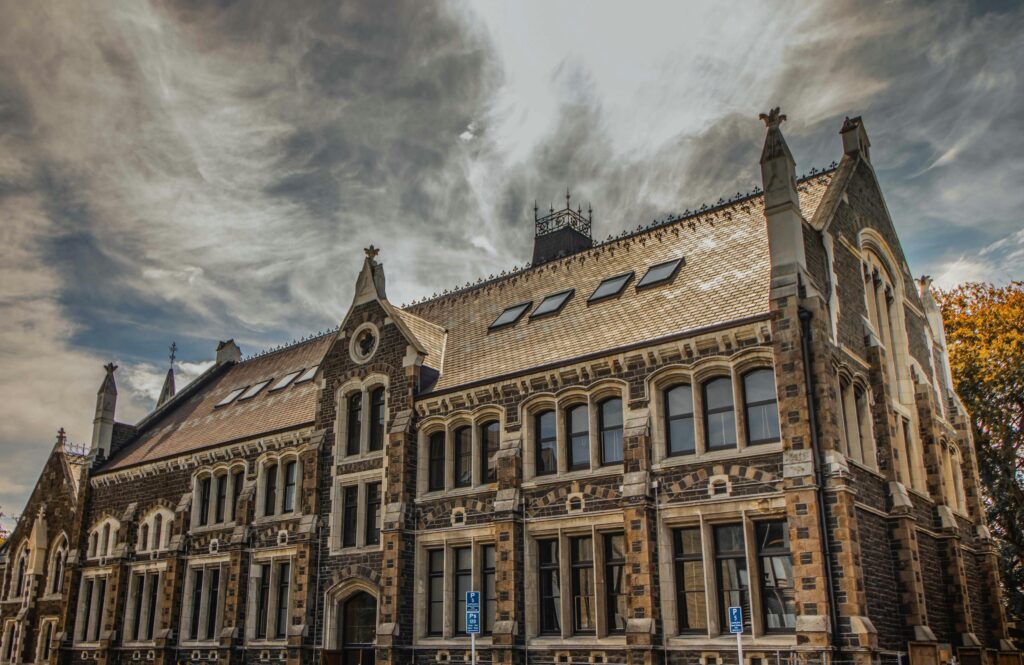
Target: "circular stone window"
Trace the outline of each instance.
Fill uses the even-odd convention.
[[[368,322],[359,326],[353,333],[350,343],[350,354],[353,360],[360,364],[368,362],[376,350],[379,343],[379,333],[377,327],[372,323]]]

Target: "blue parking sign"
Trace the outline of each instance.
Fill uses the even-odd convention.
[[[481,633],[480,622],[480,595],[478,591],[468,591],[466,594],[466,633],[472,635]]]
[[[728,613],[730,628],[730,633],[737,634],[743,633],[743,616],[741,607],[728,607]]]

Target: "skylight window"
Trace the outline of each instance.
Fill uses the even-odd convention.
[[[269,384],[271,380],[265,380],[252,385],[238,398],[240,401],[249,399],[257,395],[263,388]]]
[[[532,304],[532,301],[510,306],[500,314],[489,327],[491,329],[502,327],[513,324],[521,317]]]
[[[227,405],[234,401],[244,390],[245,392],[245,387],[244,387],[233,390],[219,402],[215,406],[219,407]]]
[[[683,262],[683,258],[681,258],[652,266],[637,284],[636,288],[640,288],[657,284],[671,280],[674,276]]]
[[[313,379],[318,369],[319,365],[315,365],[304,371],[299,378],[294,381],[295,384],[306,382]]]
[[[574,289],[570,289],[559,293],[548,296],[543,300],[531,314],[531,318],[557,313],[568,301],[574,293]]]
[[[588,299],[588,303],[614,296],[619,295],[634,275],[633,271],[603,280]]]
[[[291,384],[294,379],[300,374],[302,370],[298,370],[290,373],[284,376],[275,384],[270,389],[270,391],[276,391],[284,388]]]

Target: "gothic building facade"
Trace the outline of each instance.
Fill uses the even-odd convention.
[[[234,341],[220,343],[211,369],[176,393],[171,375],[156,409],[134,426],[116,421],[115,366],[107,365],[87,454],[60,438],[0,562],[0,665],[234,665],[266,663],[457,663],[469,661],[465,591],[481,591],[480,661],[494,663],[662,663],[674,665],[778,665],[799,662],[1021,664],[1020,654],[1008,640],[993,543],[985,524],[969,420],[952,387],[941,320],[927,278],[913,279],[871,163],[868,137],[860,118],[845,120],[839,164],[798,180],[777,110],[763,117],[768,130],[760,160],[764,189],[595,244],[589,217],[570,207],[535,219],[537,235],[532,264],[404,308],[389,302],[376,249],[368,248],[351,305],[337,330],[244,361]],[[744,664],[738,658],[726,612],[742,607]]]

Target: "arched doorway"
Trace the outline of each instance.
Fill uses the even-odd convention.
[[[336,615],[337,623],[336,627],[340,654],[340,665],[371,665],[374,661],[374,647],[376,635],[377,602],[372,595],[364,591],[359,591],[340,602]]]

